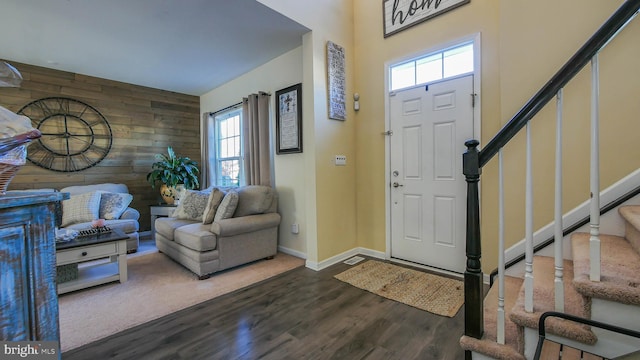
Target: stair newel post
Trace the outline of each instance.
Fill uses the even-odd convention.
[[[465,176],[467,184],[467,207],[466,238],[466,268],[464,276],[465,298],[465,335],[480,339],[484,333],[483,325],[483,275],[481,267],[481,247],[479,201],[479,181],[481,173],[481,169],[479,165],[479,153],[477,148],[480,143],[476,140],[468,140],[465,144],[467,150],[463,155],[463,172]]]

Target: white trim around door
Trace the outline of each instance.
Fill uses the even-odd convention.
[[[476,140],[481,141],[481,112],[482,96],[480,91],[481,87],[481,37],[479,32],[475,34],[461,38],[423,50],[418,53],[411,54],[385,63],[385,123],[385,131],[391,130],[390,105],[390,95],[391,97],[389,74],[391,66],[428,54],[434,53],[461,43],[473,41],[474,47],[473,91],[475,98],[475,105],[473,109],[473,136]],[[391,169],[390,165],[391,153],[390,142],[387,138],[385,142],[385,199],[386,243],[385,258],[389,260],[393,260],[391,254],[391,183]]]

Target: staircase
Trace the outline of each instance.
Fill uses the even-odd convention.
[[[640,331],[640,205],[627,205],[616,208],[626,228],[614,234],[600,234],[602,211],[600,177],[600,53],[640,12],[640,0],[627,0],[569,60],[513,117],[480,151],[477,139],[465,142],[468,149],[463,156],[463,170],[467,183],[467,209],[465,291],[465,333],[460,342],[467,359],[534,359],[538,338],[538,322],[543,313],[553,311],[633,330]],[[590,143],[575,138],[572,142],[581,158],[590,158],[588,204],[589,232],[574,232],[575,223],[562,224],[572,213],[563,214],[563,184],[563,160],[563,121],[564,87],[584,68],[590,69],[591,90],[589,98],[580,101],[590,107],[591,117],[584,125],[589,127]],[[549,242],[553,256],[544,256],[534,248],[534,239],[544,228],[535,233],[533,217],[534,205],[533,178],[532,122],[536,121],[536,115],[555,98],[556,108],[555,134],[545,132],[545,140],[555,138],[555,163],[543,165],[543,173],[549,178],[555,167],[555,193],[541,192],[536,196],[551,196],[554,200],[552,212],[554,216],[551,228],[553,235]],[[524,218],[525,236],[522,260],[524,267],[523,274],[506,276],[507,260],[505,253],[504,156],[505,147],[522,131],[524,135],[518,138],[524,148],[526,172],[524,182],[525,214]],[[548,339],[599,357],[579,355],[578,359],[609,359],[640,350],[640,343],[593,327],[555,317],[546,321]],[[485,297],[480,225],[479,186],[482,169],[495,157],[497,162],[498,214],[498,278]],[[563,254],[563,236],[571,232],[571,254]],[[610,104],[605,121],[616,121],[617,117]],[[640,187],[640,179],[636,179],[633,188]],[[559,353],[554,359],[566,359]],[[640,43],[634,42],[626,46],[636,46]]]
[[[630,329],[640,330],[640,205],[627,205],[617,209],[625,224],[625,236],[601,235],[601,282],[592,282],[589,278],[589,233],[577,232],[571,235],[573,260],[564,260],[565,313]],[[505,345],[497,344],[497,330],[498,286],[492,286],[485,299],[484,324],[484,335],[480,340],[464,335],[460,342],[463,348],[474,353],[473,359],[532,359],[538,339],[537,331],[539,317],[545,312],[555,310],[554,286],[555,263],[551,256],[533,256],[534,280],[534,312],[527,312],[524,308],[524,296],[523,277],[505,276],[505,299],[514,299],[505,305],[507,315]],[[611,358],[640,349],[640,343],[610,339],[607,334],[576,323],[557,319],[548,319],[547,331],[558,336],[558,341],[589,353]]]

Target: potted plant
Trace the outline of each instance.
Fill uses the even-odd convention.
[[[198,179],[199,171],[197,162],[187,157],[177,156],[170,145],[168,148],[168,154],[156,154],[156,161],[152,165],[152,171],[147,174],[147,179],[154,190],[157,181],[163,184],[160,190],[163,198],[168,204],[173,204],[176,193],[176,186],[182,183],[185,189],[193,189],[199,187],[199,181]]]

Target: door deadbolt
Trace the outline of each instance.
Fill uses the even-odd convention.
[[[399,176],[399,172],[396,170],[397,171],[393,171],[393,173],[392,173],[394,177],[398,177]]]

